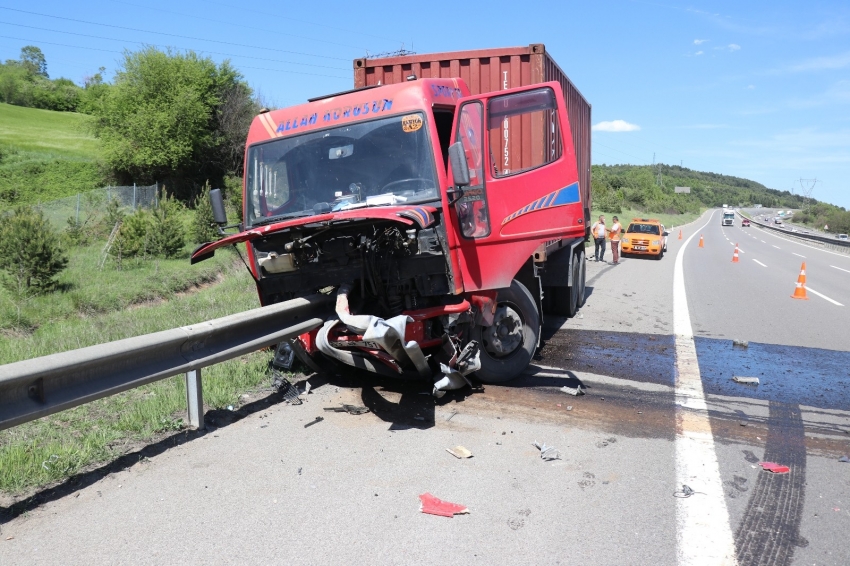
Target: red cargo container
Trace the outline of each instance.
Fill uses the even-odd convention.
[[[464,80],[473,95],[557,80],[563,88],[569,116],[585,213],[586,226],[590,227],[591,185],[591,106],[547,52],[543,44],[532,44],[526,47],[499,48],[457,52],[422,54],[375,59],[363,58],[354,60],[354,88],[402,82],[411,74],[419,78],[460,78]],[[531,142],[523,137],[512,136],[505,155],[519,156]],[[506,124],[505,138],[509,137],[508,127],[514,128]]]

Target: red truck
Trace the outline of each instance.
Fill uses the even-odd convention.
[[[199,247],[192,255],[192,264],[212,256],[216,248],[244,242],[262,305],[320,292],[336,293],[336,307],[323,327],[299,337],[290,344],[300,359],[314,369],[327,371],[346,365],[394,377],[433,380],[435,394],[466,385],[471,375],[484,382],[503,382],[518,376],[529,363],[539,343],[543,315],[572,316],[584,301],[585,267],[584,245],[590,229],[590,106],[539,44],[527,47],[355,61],[355,89],[309,100],[306,104],[262,113],[253,120],[246,144],[244,191],[244,225],[239,232]],[[217,222],[226,223],[221,195],[213,190],[212,200]]]

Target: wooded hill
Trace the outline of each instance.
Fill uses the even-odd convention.
[[[768,188],[757,182],[747,179],[715,173],[697,171],[674,165],[657,164],[653,166],[621,165],[593,165],[592,170],[593,207],[608,212],[618,212],[623,208],[631,208],[654,213],[677,213],[696,212],[703,207],[717,207],[727,204],[735,206],[748,206],[759,204],[765,207],[800,209],[805,203],[803,197],[791,193]],[[674,188],[678,186],[690,188],[690,194],[682,193],[676,194]]]

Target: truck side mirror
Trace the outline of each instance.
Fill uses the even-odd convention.
[[[227,225],[227,219],[222,195],[220,189],[214,189],[210,191],[209,196],[215,223],[222,225]]]
[[[449,147],[449,158],[454,184],[458,187],[468,186],[470,183],[470,174],[468,164],[464,152],[463,146],[461,142],[456,142]]]

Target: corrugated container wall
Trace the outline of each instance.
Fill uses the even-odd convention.
[[[376,59],[363,58],[354,60],[354,87],[399,83],[412,74],[419,78],[463,78],[473,95],[557,80],[561,85],[565,95],[575,150],[587,226],[590,220],[591,192],[591,106],[547,52],[543,44],[533,44],[526,47],[501,48],[456,52],[411,55]]]

